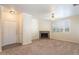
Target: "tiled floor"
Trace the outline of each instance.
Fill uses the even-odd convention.
[[[77,54],[75,55],[79,54],[79,44],[69,42],[57,40],[41,39],[40,40],[36,40],[32,42],[34,43],[28,45],[20,46],[18,46],[10,48],[3,50],[4,51],[0,53],[2,55],[73,55]]]

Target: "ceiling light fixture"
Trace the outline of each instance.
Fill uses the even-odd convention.
[[[15,11],[11,10],[10,12],[11,14],[15,14]]]

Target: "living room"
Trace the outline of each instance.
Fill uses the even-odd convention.
[[[79,26],[78,28],[79,24],[79,11],[78,11],[79,9],[79,5],[77,4],[17,4],[19,5],[15,4],[1,4],[0,7],[0,22],[1,20],[0,25],[0,54],[6,54],[4,55],[9,54],[9,55],[12,54],[26,54],[24,55],[33,54],[46,54],[51,55],[49,54],[79,54],[78,48],[79,46],[79,35],[78,37],[79,33],[78,34]],[[57,52],[58,50],[58,53]]]

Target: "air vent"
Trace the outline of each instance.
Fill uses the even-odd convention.
[[[73,4],[73,6],[79,6],[79,4]]]
[[[54,14],[53,12],[51,17],[54,18]]]

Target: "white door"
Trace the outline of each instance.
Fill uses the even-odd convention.
[[[3,38],[2,42],[3,40],[2,45],[4,45],[2,46],[7,45],[11,44],[16,43],[16,21],[12,22],[13,21],[6,21],[4,22],[3,31]]]

